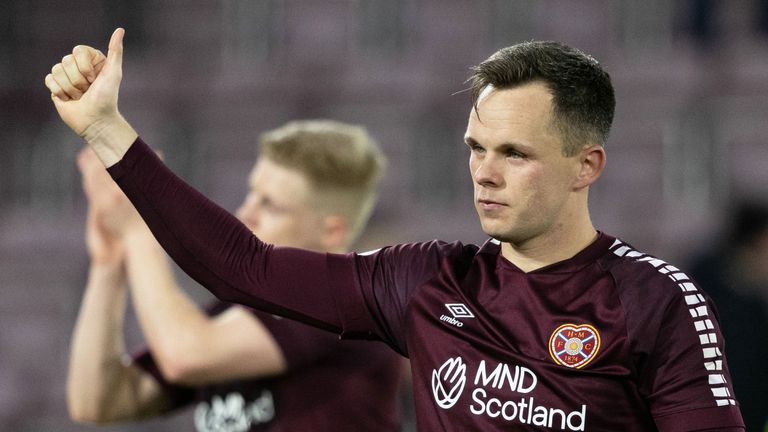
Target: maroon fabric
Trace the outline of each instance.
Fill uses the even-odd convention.
[[[253,310],[255,317],[265,325],[280,347],[288,362],[288,372],[274,378],[235,381],[197,388],[175,385],[165,380],[149,352],[140,353],[133,361],[153,375],[163,388],[173,410],[195,404],[193,419],[197,431],[312,431],[342,432],[375,431],[387,432],[400,430],[401,424],[398,390],[402,359],[382,344],[357,341],[340,342],[337,335],[299,323]],[[209,315],[215,315],[229,308],[230,304],[217,302],[208,308]]]
[[[744,428],[734,397],[717,320],[709,301],[679,270],[605,234],[575,257],[526,274],[502,257],[498,243],[490,241],[482,247],[436,242],[395,246],[367,254],[340,256],[273,248],[258,241],[234,219],[170,173],[142,142],[137,141],[119,164],[109,170],[179,266],[220,297],[289,316],[354,337],[378,338],[411,358],[418,428],[422,430],[499,430],[676,431]],[[294,294],[308,284],[313,284],[312,297]]]

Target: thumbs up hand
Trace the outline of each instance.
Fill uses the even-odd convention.
[[[82,45],[76,46],[70,54],[62,58],[61,63],[56,64],[45,78],[45,84],[51,92],[51,97],[62,120],[76,133],[86,140],[106,166],[110,166],[118,161],[136,137],[136,133],[120,114],[117,106],[119,89],[122,77],[123,39],[125,29],[117,28],[112,35],[106,57],[97,49]]]
[[[53,66],[51,73],[46,76],[45,83],[49,89],[55,106],[63,121],[79,135],[83,137],[89,126],[105,117],[118,115],[117,107],[118,93],[122,75],[122,43],[124,30],[119,28],[113,34],[110,41],[108,53],[106,57],[97,49],[82,45],[75,46],[71,54],[64,57],[61,62]]]

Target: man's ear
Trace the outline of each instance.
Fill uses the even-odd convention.
[[[584,148],[577,157],[579,158],[579,169],[574,184],[574,189],[582,189],[589,186],[599,178],[606,164],[606,155],[602,146],[598,145],[591,145]]]
[[[323,229],[324,231],[321,240],[326,250],[331,251],[336,251],[341,252],[346,250],[348,246],[348,240],[351,228],[348,220],[345,216],[331,214],[324,217],[323,224]]]

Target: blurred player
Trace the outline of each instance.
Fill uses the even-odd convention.
[[[203,312],[177,287],[167,257],[123,193],[118,189],[90,148],[77,158],[88,200],[87,243],[91,259],[89,279],[73,338],[67,396],[72,417],[78,421],[102,423],[147,418],[195,403],[194,420],[197,431],[396,431],[400,426],[397,393],[401,359],[381,344],[339,342],[337,336],[300,323],[218,301]],[[250,231],[276,244],[330,252],[345,252],[361,231],[372,209],[384,161],[379,150],[363,128],[330,121],[293,122],[262,136],[259,158],[249,178],[249,193],[236,214]],[[125,363],[122,331],[128,286],[141,328],[149,346],[148,351]]]
[[[613,117],[615,101],[611,79],[594,59],[573,48],[554,42],[528,42],[502,49],[474,68],[470,79],[472,103],[465,135],[475,195],[475,205],[483,230],[491,237],[482,247],[437,241],[393,246],[361,254],[326,254],[275,247],[259,240],[227,213],[197,193],[167,169],[117,110],[117,96],[122,68],[122,28],[113,34],[107,59],[92,50],[78,61],[66,60],[45,79],[61,118],[94,150],[176,262],[217,296],[331,329],[346,337],[378,338],[411,358],[417,425],[421,430],[714,431],[745,430],[732,389],[720,330],[708,299],[681,270],[593,227],[588,209],[588,191],[605,167],[605,145]],[[316,289],[298,297],[299,289],[312,280]],[[99,74],[91,66],[105,63]]]

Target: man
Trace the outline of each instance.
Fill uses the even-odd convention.
[[[275,431],[292,430],[335,431],[394,431],[400,428],[398,390],[401,359],[381,344],[339,342],[336,335],[296,322],[220,302],[211,306],[206,315],[175,284],[173,273],[159,244],[90,149],[77,158],[89,204],[87,242],[91,260],[88,284],[73,337],[68,387],[70,414],[77,421],[102,423],[147,418],[195,403],[194,422],[197,431]],[[276,244],[339,253],[347,251],[370,215],[384,162],[382,154],[363,128],[330,121],[295,121],[262,136],[259,158],[249,178],[250,191],[236,214],[253,233]],[[126,364],[122,335],[127,283],[139,322],[150,349]]]
[[[476,67],[471,78],[473,100],[465,140],[470,150],[469,164],[475,189],[475,205],[483,228],[492,238],[481,247],[439,241],[395,246],[361,254],[335,255],[275,247],[253,237],[238,221],[191,189],[165,167],[116,109],[121,70],[123,29],[114,32],[107,58],[92,49],[79,49],[78,60],[66,59],[45,79],[61,118],[93,148],[173,259],[218,297],[287,316],[352,337],[379,339],[411,358],[417,425],[421,430],[738,431],[744,427],[733,393],[718,324],[705,295],[676,268],[592,227],[587,204],[589,186],[597,180],[605,165],[604,145],[612,119],[615,99],[609,77],[591,57],[558,43],[530,42],[502,49]],[[311,277],[317,289],[300,298],[295,294]],[[281,290],[269,289],[279,282]]]

